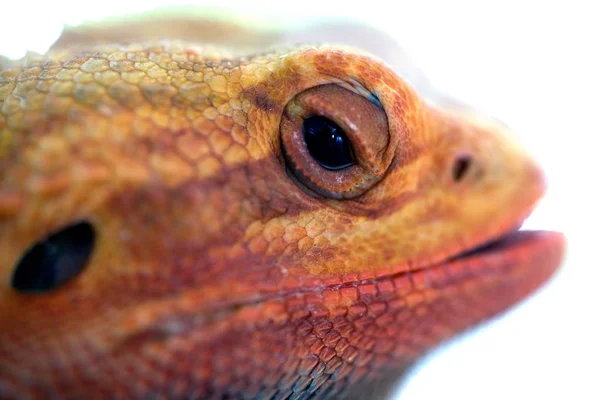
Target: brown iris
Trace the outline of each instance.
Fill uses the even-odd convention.
[[[301,183],[318,194],[328,197],[340,199],[353,198],[362,194],[382,178],[387,166],[384,162],[383,155],[389,142],[389,133],[386,113],[379,105],[359,94],[334,84],[328,84],[309,89],[299,94],[287,104],[280,127],[283,149],[289,169]]]

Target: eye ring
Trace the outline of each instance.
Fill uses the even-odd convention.
[[[386,113],[380,106],[359,94],[334,84],[327,84],[308,89],[298,95],[288,103],[283,114],[280,129],[282,148],[288,169],[298,181],[312,191],[325,197],[337,199],[347,199],[354,198],[364,193],[382,178],[389,164],[383,157],[390,140]],[[339,128],[341,132],[338,137],[347,139],[348,158],[344,158],[332,167],[321,157],[315,157],[316,153],[327,154],[327,149],[311,149],[312,144],[306,134],[307,121],[327,121],[330,127]],[[328,141],[321,138],[315,142],[327,145]],[[351,157],[352,163],[347,159]]]

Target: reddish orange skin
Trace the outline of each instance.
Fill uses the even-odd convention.
[[[527,236],[505,248],[451,261],[452,256],[511,231],[528,215],[544,188],[541,172],[524,152],[504,135],[504,129],[477,117],[429,106],[400,78],[379,61],[348,49],[312,46],[242,58],[182,43],[155,43],[61,51],[0,70],[0,398],[307,398],[384,396],[395,379],[429,348],[514,304],[546,280],[560,263],[564,238],[551,232]],[[354,81],[378,97],[388,118],[389,140],[379,162],[387,168],[382,180],[360,196],[340,201],[305,191],[286,173],[279,128],[285,106],[299,93],[314,86]],[[31,295],[16,292],[10,286],[13,269],[23,252],[38,239],[80,219],[91,222],[99,237],[88,267],[74,280],[49,293]],[[460,183],[452,182],[451,169],[458,154],[471,154],[475,165]]]

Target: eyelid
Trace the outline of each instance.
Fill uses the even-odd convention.
[[[375,94],[367,89],[358,81],[354,79],[349,79],[347,80],[341,80],[335,83],[340,86],[361,96],[369,100],[383,111],[385,111],[381,102]]]

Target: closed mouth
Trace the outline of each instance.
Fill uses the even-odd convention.
[[[548,242],[550,245],[558,240],[565,241],[562,233],[552,231],[530,230],[515,230],[501,237],[484,243],[478,246],[460,253],[450,258],[448,262],[486,256],[487,255],[499,253],[512,249],[521,248],[525,249],[530,246],[537,244],[542,244]]]

